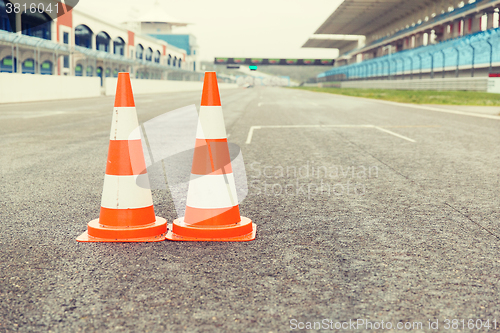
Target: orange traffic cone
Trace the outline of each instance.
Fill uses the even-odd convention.
[[[167,239],[177,241],[247,241],[254,240],[256,236],[256,226],[250,219],[240,216],[235,184],[231,163],[217,80],[215,72],[205,72],[204,83],[191,174],[187,198],[185,217],[176,219],[167,233]]]
[[[107,165],[103,189],[100,214],[99,218],[88,223],[88,230],[76,239],[80,242],[151,242],[164,240],[167,229],[167,223],[165,219],[155,216],[152,198],[142,146],[134,100],[129,73],[119,73],[113,114]],[[136,185],[142,183],[146,188]]]

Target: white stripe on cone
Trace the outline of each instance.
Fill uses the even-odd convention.
[[[101,206],[105,208],[117,209],[140,208],[147,207],[153,205],[151,191],[149,187],[149,179],[147,174],[143,174],[138,176],[133,175],[129,176],[121,176],[109,175],[105,174],[102,197]],[[138,182],[146,186],[142,187],[137,185]]]
[[[234,177],[232,173],[227,174],[217,175],[191,175],[186,205],[195,208],[204,208],[208,209],[215,208],[226,208],[236,206],[238,203],[235,185]]]
[[[197,130],[196,138],[201,139],[225,139],[227,138],[223,114],[221,106],[200,106],[199,118]]]
[[[110,135],[110,140],[130,140],[141,139],[140,134],[138,130],[138,123],[136,109],[135,107],[115,107],[113,111],[112,123]]]

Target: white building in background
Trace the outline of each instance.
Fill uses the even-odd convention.
[[[149,11],[137,19],[125,23],[125,25],[128,29],[139,32],[144,35],[148,35],[157,39],[162,40],[187,52],[185,61],[186,68],[195,71],[197,68],[197,51],[198,47],[195,36],[191,34],[174,34],[175,27],[184,27],[189,24],[171,16],[160,6],[159,1],[155,1],[155,3]]]
[[[16,15],[7,15],[4,2],[0,2],[0,72],[54,75],[116,77],[119,71],[129,71],[134,78],[153,79],[165,79],[170,78],[183,79],[189,76],[195,76],[196,58],[192,51],[175,46],[164,39],[159,39],[147,34],[153,31],[164,36],[171,32],[173,26],[187,23],[169,22],[169,15],[159,13],[158,8],[152,8],[159,15],[154,17],[154,23],[146,18],[146,22],[139,22],[117,25],[75,8],[53,20],[46,14],[21,13]],[[21,32],[15,32],[15,27],[22,28]]]

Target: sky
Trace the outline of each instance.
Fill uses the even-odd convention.
[[[197,37],[199,60],[213,61],[214,57],[250,57],[273,58],[335,58],[338,54],[336,49],[300,48],[306,41],[340,4],[343,0],[254,0],[250,1],[232,0],[158,0],[160,4],[168,14],[181,21],[191,23],[188,27],[175,29],[172,33],[191,33]],[[96,13],[100,17],[119,24],[139,15],[147,13],[156,0],[81,0],[76,8],[90,13]]]

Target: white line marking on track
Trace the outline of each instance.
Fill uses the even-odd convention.
[[[437,112],[447,113],[461,115],[476,117],[483,118],[498,120],[500,120],[500,116],[491,115],[475,113],[468,112],[462,111],[451,110],[438,108],[426,106],[414,105],[403,103],[399,103],[386,101],[382,101],[388,104],[390,104],[412,108],[421,109]]]
[[[57,115],[66,113],[63,111],[56,111],[54,112],[46,112],[33,115],[25,116],[23,116],[23,119],[37,118],[42,117]]]
[[[250,144],[252,139],[253,133],[255,129],[259,129],[262,127],[258,126],[251,126],[251,127],[248,134],[246,142],[246,144]]]
[[[392,135],[411,142],[415,143],[416,141],[414,140],[396,133],[382,128],[374,125],[270,125],[266,126],[251,126],[248,133],[246,144],[250,144],[252,140],[253,136],[255,130],[259,129],[268,128],[374,128],[378,130]]]
[[[319,104],[312,102],[309,103],[312,104],[314,106],[319,106]]]
[[[415,143],[416,141],[407,137],[401,135],[383,128],[376,126],[373,127],[381,131],[392,135],[408,141]]]
[[[474,117],[483,118],[489,119],[500,120],[500,116],[468,112],[444,109],[433,107],[415,104],[402,103],[366,98],[342,95],[342,96],[355,98],[372,101],[396,106],[420,109],[437,112],[447,113]]]

